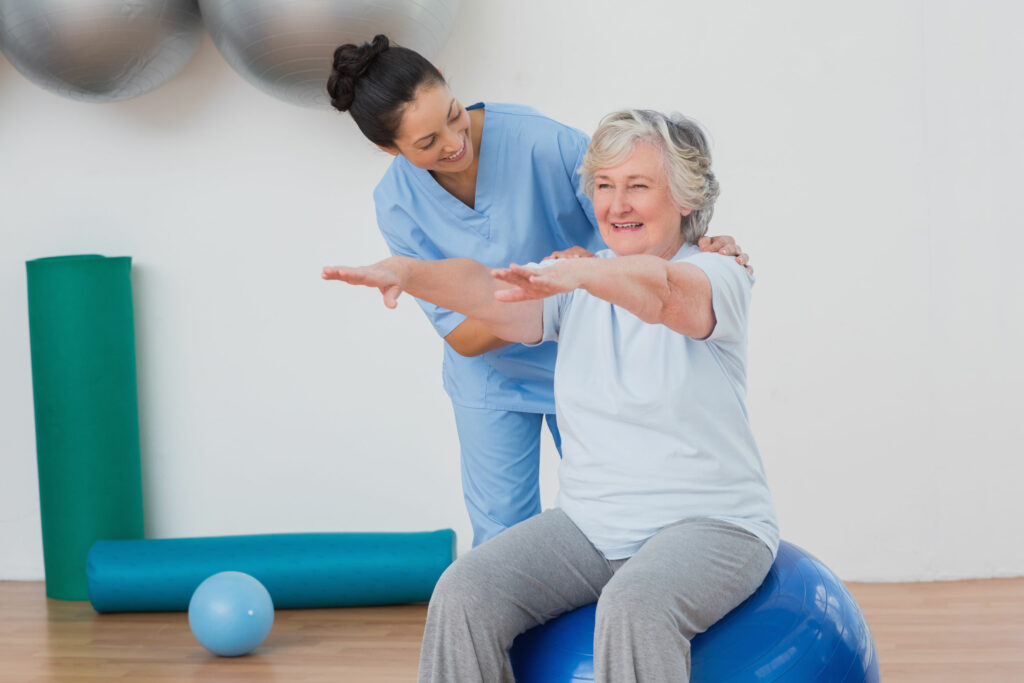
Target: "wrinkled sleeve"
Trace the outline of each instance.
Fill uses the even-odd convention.
[[[702,253],[685,258],[684,261],[701,268],[710,281],[712,293],[712,303],[716,321],[714,330],[704,341],[714,342],[737,343],[746,341],[750,297],[754,278],[747,270],[735,262],[733,258],[714,253]]]

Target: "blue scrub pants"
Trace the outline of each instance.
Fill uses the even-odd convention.
[[[554,414],[526,413],[467,407],[453,404],[461,451],[461,466],[464,497],[474,532],[473,547],[477,546],[507,528],[540,512],[539,465],[541,427],[545,417],[557,449],[561,455],[561,441]]]

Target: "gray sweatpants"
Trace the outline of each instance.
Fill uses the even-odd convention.
[[[419,681],[443,683],[514,681],[508,651],[516,635],[587,603],[597,602],[594,650],[595,681],[622,683],[633,681],[688,681],[690,668],[690,640],[720,619],[755,591],[771,568],[772,555],[765,543],[749,532],[727,522],[704,518],[685,519],[656,533],[631,559],[608,561],[562,511],[554,508],[514,526],[456,560],[441,577],[430,601],[420,660]]]

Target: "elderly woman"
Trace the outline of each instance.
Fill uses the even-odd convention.
[[[592,198],[601,235],[610,249],[591,259],[567,259],[536,266],[492,270],[466,258],[427,262],[397,256],[366,268],[325,268],[324,278],[378,287],[391,308],[402,291],[481,321],[499,338],[527,343],[557,340],[560,348],[555,371],[556,410],[564,441],[556,507],[517,525],[459,558],[442,576],[431,599],[420,661],[420,681],[512,681],[508,649],[517,635],[574,608],[596,601],[595,680],[616,682],[685,680],[689,674],[689,642],[740,603],[762,583],[779,544],[774,508],[745,410],[746,320],[752,277],[730,257],[700,252],[695,243],[705,234],[718,191],[705,136],[693,121],[648,111],[623,111],[606,117],[592,138],[581,168],[584,188]]]

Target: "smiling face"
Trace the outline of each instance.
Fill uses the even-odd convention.
[[[392,154],[401,154],[416,167],[426,170],[443,173],[457,173],[469,169],[475,160],[469,113],[455,98],[445,84],[432,84],[419,88],[415,97],[404,109],[393,147],[381,148]]]
[[[691,213],[689,208],[679,209],[672,199],[660,151],[649,143],[639,142],[624,162],[614,167],[598,169],[594,175],[593,205],[601,234],[607,246],[619,256],[647,254],[669,259],[681,248],[684,242],[681,226],[682,217]]]

